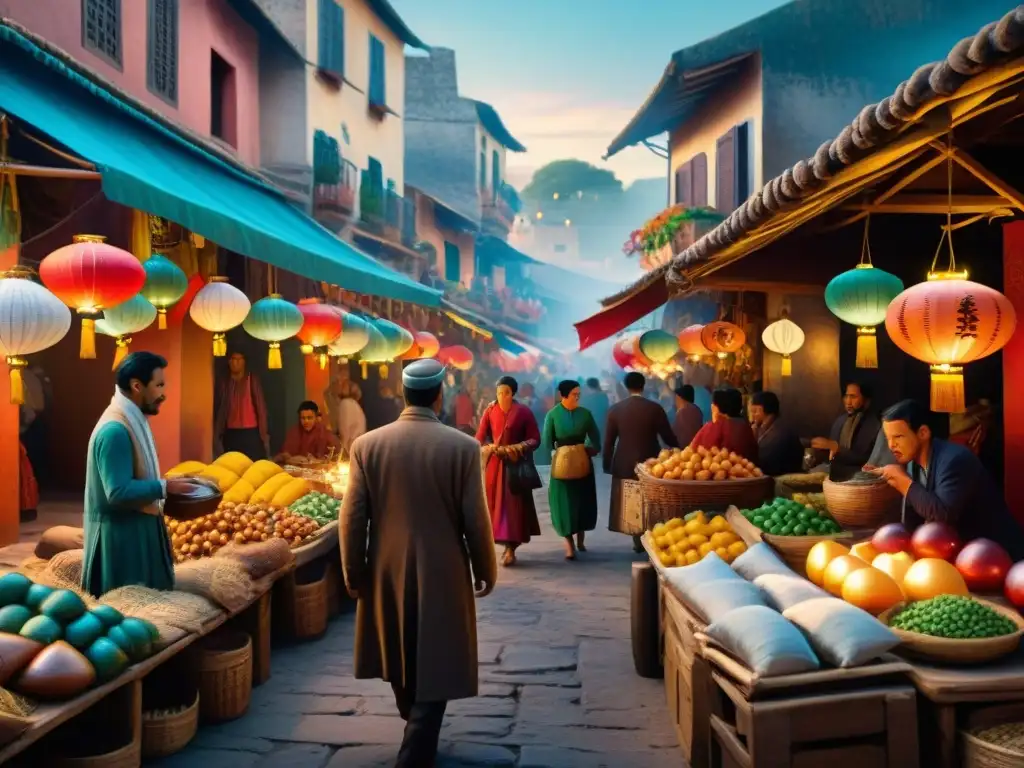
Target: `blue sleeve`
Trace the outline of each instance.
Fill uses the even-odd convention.
[[[961,519],[979,479],[978,474],[983,470],[976,458],[969,454],[953,456],[948,462],[930,469],[935,473],[933,489],[930,491],[918,482],[913,482],[908,490],[906,500],[917,514],[928,522],[936,521],[954,523]]]
[[[126,428],[116,422],[103,426],[98,433],[94,447],[97,466],[105,495],[109,504],[128,510],[138,510],[164,497],[164,486],[160,480],[139,480],[134,477],[134,454],[131,439]]]

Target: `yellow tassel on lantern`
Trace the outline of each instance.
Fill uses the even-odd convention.
[[[113,362],[112,370],[116,370],[118,366],[127,355],[129,350],[129,346],[132,338],[121,336],[116,338],[116,345],[115,354]]]
[[[792,360],[789,355],[785,355],[782,357],[781,368],[781,375],[785,377],[792,375]]]
[[[9,368],[10,390],[10,404],[20,405],[24,404],[24,387],[22,374],[21,370],[27,367],[27,362],[24,358],[16,357],[6,357],[6,362]]]
[[[878,369],[878,355],[876,333],[875,327],[858,327],[857,332],[856,359],[856,367],[861,368],[874,369]]]
[[[80,359],[96,359],[95,334],[95,320],[90,317],[83,317],[80,344]]]
[[[327,367],[329,358],[325,352],[320,352],[317,357],[320,369],[324,371]]]
[[[277,370],[282,368],[282,357],[279,342],[271,342],[269,347],[268,360],[268,369]]]
[[[930,399],[931,410],[940,413],[962,413],[965,409],[965,391],[962,367],[944,364],[931,366]]]
[[[382,364],[379,368],[378,372],[380,379],[387,379],[389,374],[389,369],[387,364]]]
[[[365,380],[368,378],[368,367],[365,361],[360,362],[361,367],[361,371],[362,379]]]
[[[143,211],[133,210],[132,215],[131,240],[131,252],[141,262],[148,260],[152,254],[152,247],[150,221],[150,216]]]
[[[158,324],[158,330],[167,330],[168,326],[167,313],[167,308],[157,308]]]
[[[224,357],[227,353],[227,345],[226,338],[224,333],[215,333],[213,336],[213,355],[216,357]]]

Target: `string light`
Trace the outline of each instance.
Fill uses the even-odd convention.
[[[552,196],[552,197],[554,200],[558,200],[559,198],[559,194],[558,192],[554,192]]]
[[[572,223],[570,219],[565,219],[564,224],[567,227],[571,226],[571,222]]]
[[[539,220],[543,219],[543,212],[541,211],[537,211],[536,215],[536,219]]]

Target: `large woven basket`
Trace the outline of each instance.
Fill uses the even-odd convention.
[[[868,483],[835,482],[827,478],[822,485],[828,511],[839,524],[846,529],[867,528],[877,528],[887,523],[899,521],[902,508],[902,497],[898,492],[883,481]]]
[[[169,756],[183,750],[196,734],[198,728],[199,710],[199,696],[197,692],[194,702],[184,710],[164,717],[144,718],[142,726],[142,756],[147,759]]]
[[[963,748],[962,768],[1020,768],[1024,763],[1024,723],[1010,723],[990,729],[960,730]],[[984,738],[982,734],[988,734],[997,729],[1008,731],[999,744]]]
[[[699,510],[725,510],[730,506],[741,508],[751,508],[772,497],[774,490],[774,480],[769,476],[719,481],[694,481],[657,479],[639,467],[636,475],[640,483],[643,500],[643,527],[648,530],[655,524]]]
[[[73,757],[52,757],[47,763],[54,768],[138,768],[141,764],[141,742],[133,740],[129,744],[103,754]]]
[[[325,567],[318,576],[305,583],[296,582],[294,597],[293,624],[294,638],[301,640],[306,640],[318,638],[326,632],[329,617],[328,596],[328,581]]]
[[[202,641],[199,656],[200,678],[200,717],[207,722],[221,722],[236,719],[247,711],[251,699],[253,668],[251,636],[241,631],[222,629]]]

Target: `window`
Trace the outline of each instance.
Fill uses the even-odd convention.
[[[372,157],[368,157],[367,166],[368,174],[372,187],[377,190],[382,191],[384,187],[382,165],[378,159]]]
[[[689,207],[703,207],[708,205],[708,175],[707,157],[706,153],[700,153],[678,168],[675,173],[675,202]]]
[[[492,199],[496,200],[501,181],[501,177],[500,156],[498,150],[493,150],[492,155]]]
[[[345,32],[344,19],[344,9],[334,0],[318,0],[318,47],[317,66],[322,71],[340,79],[344,76],[345,68],[344,54],[345,50],[344,39]]]
[[[385,50],[383,42],[371,33],[369,39],[370,74],[369,81],[369,102],[371,106],[386,107],[386,81]]]
[[[723,213],[731,213],[752,194],[754,181],[753,144],[753,121],[746,121],[745,123],[735,126],[717,140],[716,207]]]
[[[119,68],[122,64],[121,5],[121,0],[82,0],[82,30],[83,46]]]
[[[235,68],[226,61],[215,51],[211,50],[210,80],[211,84],[211,135],[222,140],[232,146],[237,147],[237,89]]]
[[[178,0],[149,0],[147,63],[147,87],[153,93],[173,105],[177,105],[178,65]]]
[[[445,279],[447,282],[456,283],[461,280],[461,255],[458,246],[452,242],[444,241],[444,269]]]

